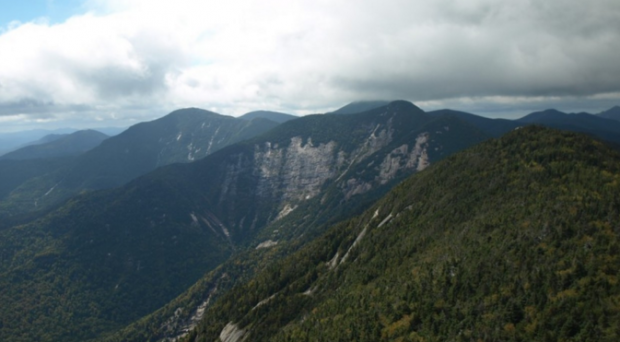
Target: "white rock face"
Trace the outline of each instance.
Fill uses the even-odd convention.
[[[243,338],[245,334],[244,330],[238,328],[234,323],[230,322],[223,328],[223,329],[221,333],[220,334],[219,338],[221,342],[235,342],[244,341],[245,339]]]
[[[380,172],[377,180],[382,184],[384,184],[395,177],[397,172],[402,169],[410,169],[414,168],[418,171],[425,169],[429,164],[427,151],[428,147],[429,133],[423,133],[417,136],[415,144],[411,150],[411,152],[408,152],[409,146],[405,144],[395,149],[389,153],[383,161],[380,167]]]
[[[259,177],[258,194],[266,197],[278,194],[282,200],[300,201],[314,197],[319,191],[322,185],[329,179],[334,177],[338,168],[337,157],[334,152],[336,145],[335,141],[325,144],[313,145],[311,138],[304,144],[301,137],[295,137],[291,139],[291,144],[285,149],[280,148],[277,144],[266,143],[262,146],[256,146],[254,155],[255,167],[254,173]]]
[[[167,320],[162,326],[165,336],[160,342],[176,342],[188,334],[193,329],[194,329],[203,317],[206,309],[209,305],[214,294],[218,291],[217,285],[209,290],[207,299],[198,306],[192,314],[188,321],[181,318],[181,313],[183,312],[183,308],[177,308],[174,313],[174,315]],[[223,275],[220,279],[224,277]]]
[[[261,306],[266,304],[275,298],[276,294],[273,295],[267,298],[262,300],[253,307],[252,310],[254,310],[260,307]]]
[[[251,150],[227,156],[226,161],[219,165],[222,177],[218,187],[219,193],[215,203],[222,206],[217,213],[222,226],[226,226],[232,240],[239,229],[254,229],[256,221],[262,225],[282,219],[294,210],[303,202],[316,197],[328,182],[335,182],[344,195],[344,200],[370,191],[374,188],[385,184],[402,174],[403,170],[414,171],[423,169],[429,165],[427,150],[429,143],[429,133],[419,134],[414,142],[404,144],[395,148],[380,159],[374,157],[376,153],[382,151],[393,142],[395,131],[392,120],[388,119],[386,124],[374,124],[365,126],[367,136],[352,150],[346,150],[335,141],[314,143],[312,137],[305,138],[297,136],[290,138],[290,143],[264,142],[253,146]],[[231,200],[236,198],[251,198],[255,201],[265,201],[270,204],[270,208],[279,208],[278,211],[237,212],[238,208],[245,207]],[[364,165],[367,172],[358,175],[350,172],[360,165]]]
[[[278,215],[275,220],[276,221],[286,216],[296,209],[298,207],[296,206],[291,206],[290,204],[286,204],[283,209],[282,209]]]
[[[352,245],[349,248],[341,260],[340,259],[339,265],[345,262],[347,259],[352,249],[362,240],[366,233],[368,228],[368,223],[359,234],[356,238]]]
[[[429,134],[426,132],[418,135],[414,144],[411,148],[406,144],[401,145],[393,150],[386,156],[378,167],[378,174],[373,182],[364,181],[354,178],[348,179],[342,186],[346,199],[356,195],[364,193],[372,189],[373,186],[385,184],[396,177],[401,170],[414,169],[417,171],[421,171],[430,165],[427,150],[428,150]]]
[[[269,240],[268,240],[259,244],[256,248],[256,249],[269,248],[277,245],[278,243],[277,241]]]

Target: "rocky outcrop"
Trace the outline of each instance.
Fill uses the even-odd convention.
[[[308,138],[305,143],[301,137],[293,137],[288,147],[284,148],[269,142],[255,146],[253,174],[258,177],[257,195],[263,197],[278,197],[283,201],[299,201],[312,198],[317,195],[324,183],[335,176],[336,172],[340,167],[335,151],[336,143],[332,141],[326,144],[319,144],[315,146],[312,142],[312,138]]]
[[[219,191],[217,202],[221,208],[215,214],[232,232],[237,231],[237,235],[279,220],[288,215],[304,202],[314,198],[332,184],[336,184],[344,201],[368,192],[377,187],[383,186],[399,176],[422,170],[430,164],[428,150],[431,143],[429,132],[408,133],[407,130],[420,130],[415,126],[407,126],[415,115],[406,112],[392,111],[387,108],[346,128],[356,133],[351,135],[351,141],[342,140],[340,136],[319,139],[310,134],[292,136],[286,139],[268,139],[255,143],[236,153],[228,156],[224,162],[216,165],[223,174],[218,185]],[[247,203],[253,209],[242,211],[247,205],[240,202],[238,198],[249,198]],[[255,202],[264,205],[263,209],[256,209]]]
[[[376,175],[372,181],[364,181],[356,177],[352,177],[343,182],[341,186],[346,199],[369,191],[374,187],[385,184],[396,177],[403,171],[421,171],[430,165],[428,154],[429,140],[429,135],[426,131],[419,134],[411,145],[405,144],[399,146],[387,153],[380,164],[374,167]]]
[[[220,334],[219,338],[221,342],[237,342],[245,340],[244,336],[247,336],[245,331],[243,329],[239,329],[234,323],[230,322],[225,326]]]

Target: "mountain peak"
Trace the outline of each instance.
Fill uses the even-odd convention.
[[[352,114],[359,113],[385,106],[391,103],[391,101],[381,100],[371,100],[367,101],[355,101],[348,104],[332,112],[327,114]]]
[[[261,118],[270,120],[279,123],[281,123],[298,118],[297,116],[289,114],[279,112],[259,110],[255,111],[249,112],[237,118],[247,120],[251,120],[257,118]]]
[[[541,111],[532,113],[525,116],[517,120],[526,123],[537,123],[541,120],[559,119],[567,115],[567,114],[558,110],[554,109],[548,109]]]
[[[192,117],[197,116],[214,116],[212,115],[224,116],[226,115],[224,115],[203,109],[194,107],[190,107],[188,108],[184,108],[172,111],[172,112],[165,116],[163,117],[184,117],[188,116]]]
[[[409,110],[413,109],[422,111],[421,109],[411,102],[410,101],[402,100],[396,100],[389,103],[389,108],[407,109]]]
[[[617,120],[620,121],[620,106],[617,105],[609,109],[598,114],[598,116],[609,119]]]

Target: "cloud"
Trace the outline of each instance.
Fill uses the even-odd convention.
[[[354,99],[407,99],[434,108],[458,104],[472,106],[486,113],[507,111],[512,105],[525,111],[533,105],[568,104],[595,109],[618,100],[620,89],[620,64],[616,55],[620,48],[620,3],[616,0],[576,1],[572,0],[536,2],[521,0],[502,2],[491,0],[376,1],[372,0],[226,1],[90,0],[85,3],[86,12],[54,26],[39,22],[14,25],[0,34],[0,115],[39,115],[29,103],[53,104],[47,112],[65,120],[72,118],[66,108],[90,108],[82,113],[113,112],[121,118],[157,116],[177,107],[197,106],[229,114],[240,114],[249,110],[266,109],[304,113],[326,111]]]

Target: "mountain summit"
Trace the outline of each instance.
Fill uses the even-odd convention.
[[[294,115],[277,112],[269,111],[253,111],[243,115],[238,118],[246,120],[251,120],[257,118],[261,118],[271,120],[275,122],[281,123],[298,118],[298,117]]]
[[[598,114],[598,116],[609,119],[620,121],[620,106],[615,106],[611,108]]]
[[[375,101],[359,101],[353,102],[342,107],[333,112],[328,114],[349,114],[360,113],[388,105],[390,101],[377,100]]]

